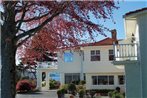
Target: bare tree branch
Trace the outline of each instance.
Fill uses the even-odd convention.
[[[42,18],[47,16],[48,15],[50,14],[48,13],[45,14],[39,17],[35,17],[25,20],[18,20],[17,22],[21,21],[24,22],[29,22],[34,20],[38,20]]]
[[[30,37],[28,34],[28,37],[27,37],[20,42],[19,43],[18,42],[16,46],[19,47],[20,46],[27,41]]]
[[[24,33],[26,32],[26,31],[22,29],[18,29]]]
[[[65,7],[68,3],[65,3],[67,4],[60,6],[62,7],[58,9],[60,10],[58,10],[50,17],[43,22],[43,23],[36,27],[30,30],[26,31],[26,33],[19,34],[16,38],[17,41],[22,38],[28,35],[30,35],[31,38],[32,34],[34,35],[37,31],[38,31],[49,22],[51,21],[57,16],[61,13],[63,12],[61,11],[63,11]]]
[[[35,35],[35,33],[34,33],[30,35],[28,35],[25,39],[24,38],[21,42],[17,43],[16,47],[19,47],[20,46],[27,41],[30,37]]]
[[[21,26],[23,21],[22,20],[24,19],[27,9],[26,11],[26,7],[28,3],[26,3],[23,8],[23,13],[21,17],[20,21],[17,27],[17,33],[18,31],[19,30]]]

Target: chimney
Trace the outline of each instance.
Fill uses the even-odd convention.
[[[116,45],[117,43],[118,45],[117,37],[117,33],[116,29],[115,29],[111,30],[111,32],[112,38]]]

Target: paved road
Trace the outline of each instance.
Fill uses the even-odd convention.
[[[18,94],[17,93],[16,98],[57,98],[56,91],[46,91],[42,92],[39,92],[31,94]]]

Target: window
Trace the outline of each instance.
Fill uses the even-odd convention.
[[[114,59],[114,55],[113,50],[109,50],[109,61],[115,60]]]
[[[108,76],[98,76],[98,85],[108,85]]]
[[[124,75],[119,75],[118,77],[118,81],[120,85],[123,85],[124,83]]]
[[[100,61],[100,50],[92,50],[91,53],[91,61]]]
[[[114,84],[114,76],[109,76],[109,84],[112,85]]]
[[[113,85],[114,83],[114,76],[92,76],[92,85]]]
[[[97,85],[98,83],[97,76],[92,76],[92,83],[93,85]]]
[[[70,84],[68,83],[75,82],[77,85],[80,80],[80,73],[66,73],[65,76],[65,84]]]
[[[64,62],[73,62],[73,53],[68,52],[70,53],[67,52],[65,53],[64,54]]]

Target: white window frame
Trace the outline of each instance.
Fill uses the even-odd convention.
[[[100,54],[100,50],[91,50],[90,53],[91,57],[91,61],[100,61],[101,59]],[[93,59],[93,57],[95,58],[99,58],[97,59]],[[92,52],[93,52],[93,53],[92,54]]]

